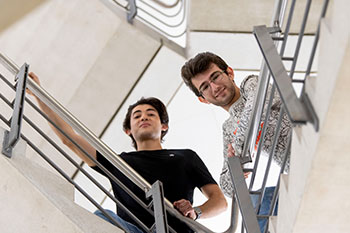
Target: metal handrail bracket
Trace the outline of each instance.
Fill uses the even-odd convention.
[[[129,11],[127,13],[127,21],[131,24],[133,24],[133,20],[137,14],[137,9],[135,0],[128,0],[129,4]]]
[[[14,147],[18,141],[20,137],[21,126],[22,124],[23,113],[25,97],[27,78],[28,73],[29,65],[25,63],[20,69],[15,78],[17,81],[16,95],[14,104],[14,108],[13,115],[11,121],[11,127],[10,131],[5,131],[2,152],[5,155],[10,158],[12,157],[12,151]]]
[[[149,192],[145,193],[147,198],[152,197],[153,201],[154,210],[155,224],[157,231],[157,232],[162,233],[168,233],[168,226],[166,212],[164,201],[164,197],[163,186],[161,181],[157,180],[152,186],[152,188]]]
[[[273,77],[282,100],[286,107],[286,111],[291,120],[295,124],[305,124],[309,122],[313,124],[316,131],[318,131],[318,118],[315,112],[313,107],[310,107],[311,103],[306,94],[307,93],[303,93],[301,99],[298,98],[292,85],[292,81],[288,75],[276,48],[270,35],[269,34],[266,26],[262,25],[263,26],[255,26],[253,31],[262,53],[270,72]]]

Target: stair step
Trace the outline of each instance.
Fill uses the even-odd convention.
[[[25,233],[30,232],[43,233],[50,232],[57,233],[61,232],[72,233],[94,233],[123,232],[122,230],[96,216],[74,203],[73,198],[74,191],[73,186],[68,183],[60,177],[50,172],[23,156],[25,152],[26,145],[25,141],[20,140],[14,149],[12,158],[8,158],[0,154],[0,198],[4,204],[0,213],[0,226],[7,226],[1,229],[1,233]],[[0,128],[0,151],[1,149],[4,129]]]

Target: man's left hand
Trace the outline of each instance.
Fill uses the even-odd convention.
[[[173,204],[176,209],[185,216],[190,218],[194,220],[196,218],[196,214],[190,202],[190,201],[183,199],[176,201]]]

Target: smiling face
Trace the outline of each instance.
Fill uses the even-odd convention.
[[[136,142],[136,143],[148,140],[161,140],[161,133],[169,128],[166,124],[162,124],[159,115],[157,111],[153,106],[146,104],[140,104],[133,108],[130,118],[130,129],[124,130],[129,136],[132,135]]]
[[[217,106],[223,107],[227,112],[230,107],[240,96],[239,89],[236,85],[233,80],[234,76],[233,70],[229,67],[227,69],[224,73],[217,65],[212,63],[207,70],[194,76],[191,80],[194,86],[198,90],[203,89],[203,86],[207,86],[210,88],[204,93],[202,93],[202,96],[198,97],[201,102],[211,103]],[[219,74],[223,76],[215,82],[212,81],[214,77],[218,76]]]

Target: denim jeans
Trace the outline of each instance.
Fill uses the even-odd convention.
[[[276,187],[267,187],[266,186],[265,191],[260,208],[258,215],[269,215],[270,208],[274,192],[275,188]],[[261,232],[263,233],[265,229],[266,225],[268,219],[264,218],[258,218],[258,222],[260,229]],[[250,194],[252,202],[254,208],[257,208],[259,199],[259,195],[255,194]],[[276,206],[273,212],[273,215],[277,215],[278,201],[276,202]]]
[[[106,210],[108,209],[104,210],[109,213],[113,219],[126,229],[128,233],[144,233],[143,231],[133,224],[124,220],[117,215],[117,214],[110,210]],[[94,213],[94,214],[107,221],[115,225],[110,219],[103,214],[100,210],[96,210]]]

